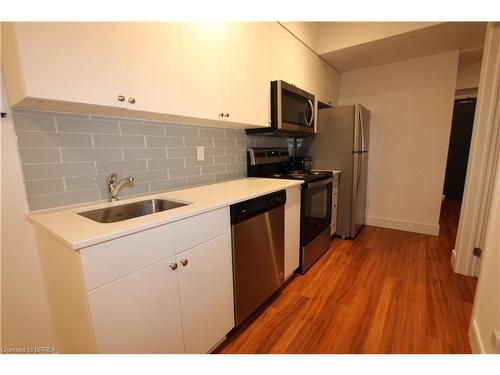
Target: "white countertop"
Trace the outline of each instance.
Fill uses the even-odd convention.
[[[29,221],[41,227],[73,249],[78,249],[168,223],[216,209],[263,195],[303,184],[303,180],[270,179],[264,178],[245,178],[190,188],[123,199],[118,202],[104,202],[31,212],[27,216]],[[192,204],[170,210],[113,223],[100,223],[76,214],[79,212],[150,199],[152,198],[160,198],[180,201]]]

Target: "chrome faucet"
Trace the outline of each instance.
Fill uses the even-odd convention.
[[[114,202],[119,200],[118,195],[122,188],[126,186],[130,186],[128,187],[134,186],[135,182],[135,181],[134,177],[130,176],[127,177],[117,182],[116,180],[117,178],[117,174],[118,173],[114,172],[108,177],[107,181],[110,195],[109,202]]]

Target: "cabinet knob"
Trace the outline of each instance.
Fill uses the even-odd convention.
[[[187,259],[183,259],[179,262],[184,266],[186,266],[188,264],[188,260]]]
[[[118,95],[117,100],[123,102],[125,101],[125,97],[122,95]]]
[[[226,112],[225,117],[229,117],[229,113],[227,113]]]
[[[134,97],[130,97],[128,100],[129,103],[134,104],[136,101]]]
[[[224,115],[224,113],[219,113],[219,117],[223,117]]]
[[[170,269],[172,270],[176,270],[178,266],[177,263],[171,263],[170,265]]]

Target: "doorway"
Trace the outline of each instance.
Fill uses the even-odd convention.
[[[462,200],[465,184],[470,147],[471,142],[476,104],[476,97],[459,98],[454,101],[454,105],[451,128],[445,177],[443,192],[443,199],[440,218],[441,225],[445,224],[453,244],[455,242],[459,220]]]
[[[471,140],[474,120],[474,116],[476,104],[476,98],[455,99],[454,105],[452,122],[449,145],[443,193],[446,199],[461,200],[463,196]]]

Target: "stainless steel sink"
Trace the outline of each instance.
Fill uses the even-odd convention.
[[[140,201],[132,203],[114,206],[105,208],[82,212],[79,212],[78,214],[94,221],[101,223],[110,223],[117,222],[133,218],[151,214],[168,210],[188,205],[190,203],[185,203],[160,199],[152,199],[150,200]]]

